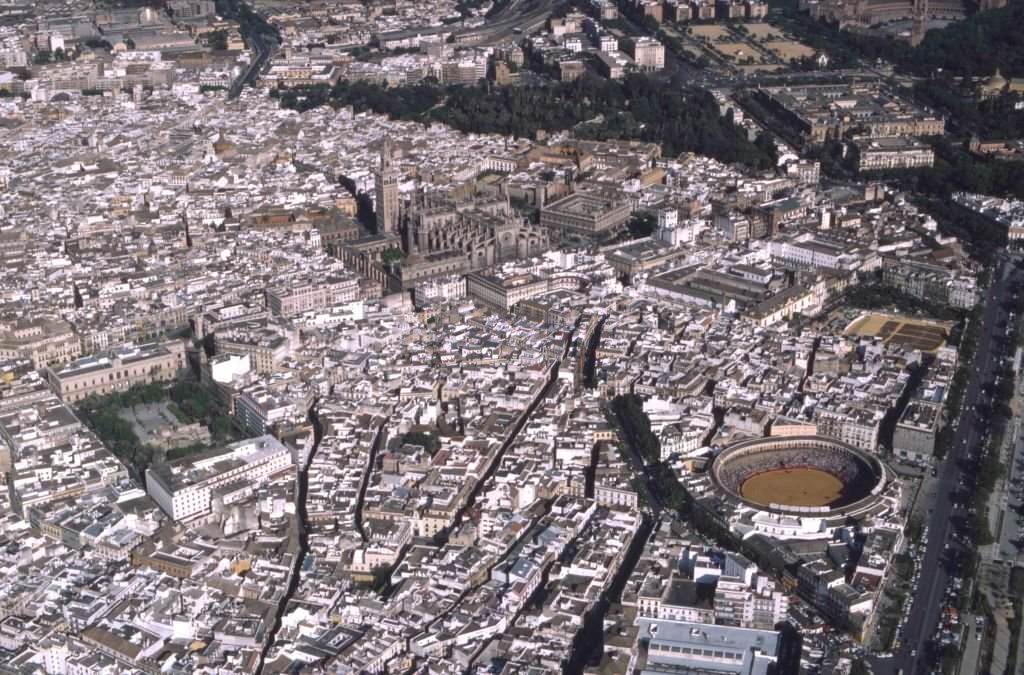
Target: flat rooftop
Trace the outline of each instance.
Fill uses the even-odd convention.
[[[290,453],[290,450],[272,435],[267,434],[256,438],[248,439],[169,463],[156,465],[147,469],[147,478],[151,477],[160,482],[167,491],[172,493],[211,479],[235,469],[260,462],[280,453]]]

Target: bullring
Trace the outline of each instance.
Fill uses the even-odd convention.
[[[784,514],[825,517],[862,512],[876,502],[886,484],[886,470],[877,459],[835,439],[822,436],[778,436],[742,441],[726,448],[714,460],[710,468],[710,477],[715,486],[729,495],[755,509]]]

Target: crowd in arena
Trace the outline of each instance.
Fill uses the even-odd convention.
[[[840,446],[817,442],[795,443],[785,443],[780,440],[777,445],[761,442],[728,449],[717,458],[712,469],[719,485],[736,495],[740,495],[742,485],[753,476],[766,472],[789,469],[812,468],[831,474],[843,483],[843,496],[839,501],[849,503],[865,495],[877,483],[878,475],[870,463],[850,450]]]

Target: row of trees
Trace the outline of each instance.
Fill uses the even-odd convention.
[[[813,18],[808,14],[798,10],[795,3],[790,3],[785,7],[782,16],[776,17],[783,28],[799,37],[800,41],[819,52],[824,52],[829,55],[831,67],[843,69],[857,68],[863,60],[871,62],[880,59],[895,63],[903,63],[912,51],[907,43],[873,33],[859,33],[847,30],[841,30],[834,26]]]
[[[688,151],[705,154],[727,162],[738,162],[762,169],[775,165],[774,146],[769,137],[752,144],[743,130],[722,114],[712,96],[704,90],[666,87],[663,82],[636,72],[620,82],[589,75],[575,81],[543,85],[495,88],[485,83],[474,86],[444,87],[429,79],[415,85],[387,88],[364,82],[340,82],[332,88],[324,85],[273,91],[283,107],[303,111],[323,105],[352,106],[356,112],[369,111],[387,114],[395,119],[427,122],[440,121],[464,132],[493,133],[532,138],[540,131],[556,131],[574,128],[577,136],[597,140],[626,139],[660,143],[668,156]]]
[[[1012,2],[1003,8],[980,12],[962,21],[954,22],[943,28],[928,31],[918,48],[911,48],[906,42],[872,32],[843,30],[816,20],[796,8],[796,3],[784,2],[782,22],[785,27],[814,49],[826,52],[830,55],[833,67],[846,68],[856,67],[860,62],[880,59],[893,63],[902,71],[918,75],[930,75],[940,72],[961,76],[978,76],[989,75],[999,68],[1006,74],[1024,75],[1024,36],[1018,28],[1024,20],[1024,3]]]
[[[458,18],[454,18],[446,17],[441,20],[445,23],[453,23],[469,17],[480,9],[486,4],[487,0],[459,0],[456,4],[455,9],[459,14]],[[491,6],[487,11],[484,16],[489,18],[497,14],[506,8],[509,4],[511,0],[493,0]]]
[[[411,431],[403,436],[401,440],[401,444],[408,444],[422,446],[429,455],[433,456],[437,453],[441,446],[440,437],[435,433],[431,432]]]
[[[208,46],[213,50],[224,51],[228,49],[228,32],[223,29],[206,33],[205,39]]]
[[[934,167],[903,172],[897,175],[907,187],[915,191],[938,197],[947,197],[951,192],[962,191],[990,194],[1010,195],[1024,200],[1024,163],[1003,161],[976,156],[942,138],[933,144],[936,156]]]
[[[945,196],[931,198],[919,202],[919,206],[936,220],[941,234],[956,237],[963,243],[968,252],[973,258],[986,265],[990,265],[999,251],[1005,247],[1008,241],[1008,228],[1004,225],[1000,225],[990,218],[953,201],[947,192]]]
[[[665,506],[681,514],[691,514],[691,500],[685,489],[679,482],[671,466],[661,461],[661,450],[660,441],[651,429],[649,417],[643,410],[643,398],[633,394],[616,396],[612,401],[611,406],[626,436],[625,441],[637,452],[647,465],[646,472],[649,478],[648,484],[651,490]]]
[[[657,227],[657,218],[651,211],[637,211],[626,223],[629,238],[636,239],[651,236],[655,231]]]
[[[131,423],[119,416],[118,411],[122,408],[100,398],[91,398],[84,400],[77,412],[86,424],[104,443],[114,455],[134,471],[136,478],[141,478],[154,458],[154,449],[141,443],[134,431]]]
[[[48,51],[38,51],[33,57],[33,63],[37,65],[47,64],[51,62],[65,62],[71,60],[71,56],[63,48],[58,48],[52,52]]]
[[[394,119],[405,120],[422,120],[425,113],[442,101],[445,91],[433,78],[427,78],[418,84],[389,88],[363,81],[342,81],[331,87],[325,84],[272,90],[271,96],[278,98],[282,107],[303,112],[325,105],[337,108],[351,106],[357,114],[366,111],[387,114]]]
[[[950,119],[949,130],[964,135],[975,134],[984,139],[1001,138],[1016,138],[1024,136],[1024,109],[1018,109],[1019,98],[1012,96],[1003,96],[977,101],[973,82],[955,81],[947,75],[920,81],[914,85],[913,93],[915,98],[922,103],[947,113]]]
[[[983,215],[957,204],[951,197],[955,192],[965,192],[1024,198],[1024,163],[975,156],[944,138],[934,140],[935,162],[933,167],[893,171],[876,172],[871,176],[897,183],[902,189],[919,194],[921,207],[936,219],[940,233],[959,237],[974,258],[985,264],[990,263],[997,252],[1007,244],[1007,228]],[[824,160],[821,167],[826,174],[831,171]]]
[[[994,540],[989,527],[988,512],[991,495],[999,480],[1004,475],[1003,448],[1010,430],[1013,413],[1010,403],[1014,396],[1016,377],[1011,367],[1006,366],[997,369],[995,381],[982,383],[982,391],[991,398],[991,404],[978,404],[977,409],[980,426],[989,431],[986,447],[987,452],[978,462],[973,471],[972,489],[964,496],[970,498],[974,511],[969,518],[969,530],[973,542],[978,546],[991,544]],[[1008,337],[1002,344],[1009,354],[1021,342],[1022,322],[1020,315],[1024,310],[1024,296],[1019,295],[1017,300],[1006,299],[1003,306],[1017,314],[1017,318],[1007,326]],[[979,309],[977,327],[974,334],[970,336],[972,349],[979,336],[981,317]],[[1011,290],[1018,295],[1022,289],[1020,284],[1015,284]]]
[[[173,404],[172,409],[184,423],[198,423],[209,428],[212,442],[217,445],[229,442],[238,438],[240,434],[236,431],[232,418],[227,414],[222,405],[207,388],[192,380],[179,380],[170,388],[168,395]]]
[[[432,117],[464,131],[479,133],[497,133],[532,138],[539,130],[554,131],[575,127],[576,136],[598,140],[625,139],[660,143],[669,156],[688,151],[711,156],[726,162],[741,162],[761,169],[774,164],[774,154],[748,140],[744,131],[722,116],[712,95],[704,90],[667,87],[661,80],[639,73],[628,74],[621,82],[588,74],[573,82],[562,82],[547,86],[491,88],[486,86],[454,88],[442,106],[432,112]]]
[[[945,304],[915,297],[895,288],[881,284],[858,284],[848,288],[844,295],[844,302],[850,306],[867,310],[880,310],[893,309],[901,314],[917,315],[921,314],[942,320],[957,321],[963,319],[963,312]]]
[[[239,22],[241,34],[248,40],[251,35],[258,34],[273,38],[280,42],[280,35],[278,30],[261,15],[250,7],[248,3],[238,0],[215,0],[216,11],[219,16]]]
[[[670,464],[660,461],[660,441],[651,430],[649,417],[643,410],[643,398],[633,394],[615,396],[611,403],[611,408],[619,422],[626,437],[625,441],[633,447],[647,463],[648,485],[668,509],[672,509],[689,520],[698,532],[714,541],[725,550],[741,552],[760,566],[775,573],[781,573],[781,559],[768,559],[763,548],[751,545],[748,541],[736,537],[718,517],[693,500],[678,480]],[[795,573],[795,567],[789,570]]]
[[[1024,34],[1020,29],[1024,16],[1024,2],[1009,2],[1006,7],[976,13],[962,21],[954,22],[942,29],[929,31],[918,48],[908,53],[898,64],[911,72],[919,74],[929,74],[938,70],[964,76],[989,75],[999,68],[1006,74],[1024,75]]]
[[[630,394],[616,396],[612,401],[612,410],[616,415],[631,445],[649,465],[661,462],[661,448],[659,439],[651,430],[649,416],[643,411],[643,401],[639,396]]]
[[[959,362],[949,387],[944,405],[943,418],[949,422],[961,415],[961,408],[970,372],[969,368],[976,351],[984,314],[984,305],[979,302],[965,321],[957,343]],[[955,441],[955,430],[950,423],[941,425],[936,441],[935,450],[936,457],[941,460],[949,453]]]

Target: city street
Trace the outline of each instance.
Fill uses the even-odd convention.
[[[245,37],[253,55],[253,59],[249,66],[235,79],[230,88],[228,95],[229,100],[237,98],[246,85],[254,83],[268,66],[269,62],[279,45],[276,38],[264,22],[265,29],[250,30],[246,32]],[[245,3],[238,3],[236,7],[243,7]]]
[[[951,520],[954,515],[954,496],[959,487],[962,471],[958,460],[981,448],[981,438],[985,431],[976,419],[975,409],[982,396],[982,385],[991,380],[998,366],[999,359],[993,354],[997,329],[1007,318],[1002,304],[1013,279],[1020,277],[1020,272],[1004,258],[1000,260],[993,274],[993,282],[985,299],[985,309],[975,357],[964,396],[959,422],[952,450],[944,463],[940,466],[933,509],[928,519],[929,539],[926,551],[921,562],[921,587],[915,595],[909,619],[904,627],[902,645],[893,657],[871,659],[874,673],[926,673],[932,670],[927,647],[937,627],[949,576],[944,560],[944,553],[951,529]]]

